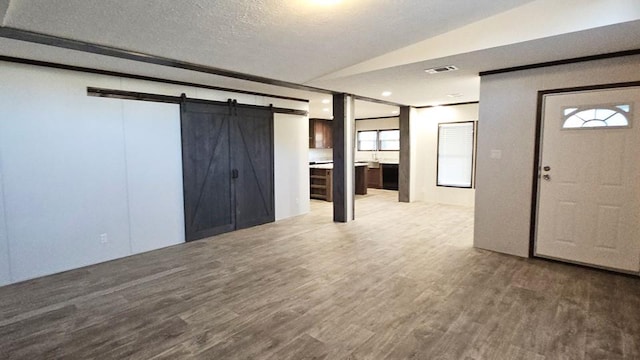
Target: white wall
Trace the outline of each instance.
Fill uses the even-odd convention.
[[[0,62],[0,106],[2,112],[0,126],[0,285],[79,267],[183,242],[184,238],[179,105],[90,97],[85,94],[87,86],[174,95],[185,93],[190,97],[217,100],[235,98],[242,103],[288,107],[308,110],[308,103],[193,88]],[[308,121],[305,116],[285,122],[279,116],[275,128],[276,144],[276,216],[280,218],[308,212],[308,180],[307,151]],[[283,185],[282,169],[297,169],[286,178],[287,186]],[[101,243],[101,234],[107,234],[108,243]],[[288,137],[300,133],[299,141]]]
[[[5,201],[4,198],[2,172],[2,165],[1,146],[0,149],[0,285],[11,283],[11,274],[9,254],[9,246],[7,232],[7,224],[5,214],[4,205]]]
[[[452,188],[436,186],[438,137],[438,123],[473,121],[478,120],[478,104],[468,104],[468,105],[450,106],[418,109],[415,116],[411,117],[412,159],[412,177],[416,184],[412,191],[412,200],[466,206],[474,206],[475,189]]]
[[[308,153],[308,135],[309,121],[307,116],[275,114],[274,122],[275,162],[275,200],[276,204],[275,215],[277,220],[308,213],[310,209],[310,200]],[[305,182],[300,179],[307,179]]]
[[[399,117],[393,118],[386,118],[362,120],[356,120],[356,131],[376,130],[395,129],[399,129]],[[369,161],[377,159],[381,162],[395,163],[399,163],[399,151],[357,151],[357,142],[356,144],[355,161]]]
[[[480,122],[479,121],[474,246],[481,248],[527,257],[529,248],[535,137],[535,132],[538,91],[562,88],[634,81],[640,81],[640,56],[628,57],[558,66],[488,76],[484,76],[481,81]],[[501,150],[501,158],[491,158],[491,150]]]
[[[127,196],[129,209],[131,252],[138,253],[176,244],[184,241],[184,219],[183,212],[179,210],[183,207],[182,170],[179,106],[172,104],[165,104],[137,101],[122,101],[126,159],[127,183]]]

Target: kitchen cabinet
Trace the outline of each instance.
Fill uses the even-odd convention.
[[[324,201],[332,202],[332,197],[333,193],[332,186],[332,169],[322,168],[310,168],[310,197],[313,199],[326,200]]]
[[[309,128],[309,148],[320,149],[329,149],[333,147],[332,134],[332,121],[323,119],[310,119]]]
[[[380,189],[382,188],[382,172],[380,166],[376,167],[370,167],[368,170],[368,179],[367,184],[369,188],[373,188]]]
[[[388,190],[398,190],[399,182],[399,168],[398,164],[381,164],[382,178],[382,188]]]
[[[333,166],[332,162],[327,164],[316,164],[310,165],[310,197],[314,199],[324,200],[332,203],[333,197]],[[354,192],[358,195],[367,195],[368,169],[365,164],[356,164],[354,176],[355,176],[355,187]]]
[[[367,195],[368,179],[368,167],[365,165],[356,165],[355,170],[355,194],[360,195]]]
[[[368,171],[367,182],[367,186],[371,188],[393,190],[398,190],[398,164],[384,164],[380,163],[377,167],[369,167]]]

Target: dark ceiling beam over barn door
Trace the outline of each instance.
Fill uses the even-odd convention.
[[[290,82],[213,67],[183,61],[119,48],[45,34],[0,25],[0,37],[62,48],[134,61],[182,69],[265,84],[299,90],[327,94],[339,94],[338,92],[326,89]],[[395,106],[404,106],[400,104],[384,100],[355,95],[357,99]],[[33,61],[35,60],[22,59],[26,61]]]
[[[163,57],[150,54],[132,51],[110,46],[102,45],[45,34],[19,29],[8,27],[0,27],[0,37],[36,43],[90,53],[158,65],[194,71],[249,81],[294,89],[324,93],[329,94],[334,94],[329,90],[269,78],[232,71]]]
[[[90,68],[43,61],[33,60],[14,57],[0,55],[0,61],[51,68],[72,71],[109,76],[110,76],[168,84],[222,91],[226,92],[260,96],[269,98],[289,100],[308,103],[309,100],[295,97],[276,95],[252,91],[233,89],[205,84],[166,79],[155,77],[106,70],[102,70]]]
[[[399,121],[400,137],[399,171],[399,202],[410,202],[410,165],[411,161],[410,146],[410,125],[411,107],[400,107]]]

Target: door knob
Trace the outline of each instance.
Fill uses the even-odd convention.
[[[544,180],[548,181],[552,180],[551,179],[550,175],[546,174],[545,173],[542,177]]]

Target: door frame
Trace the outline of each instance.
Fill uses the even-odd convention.
[[[534,156],[532,176],[532,191],[530,225],[529,258],[534,258],[573,264],[575,265],[588,267],[591,269],[599,269],[637,277],[638,273],[627,273],[620,271],[596,266],[577,263],[563,260],[559,260],[548,257],[535,256],[535,247],[537,228],[537,214],[539,194],[539,186],[540,180],[539,176],[542,145],[542,129],[544,113],[544,98],[546,95],[567,93],[584,91],[605,90],[619,88],[640,87],[640,81],[630,82],[603,84],[575,87],[541,90],[537,94],[537,102],[534,149]]]

